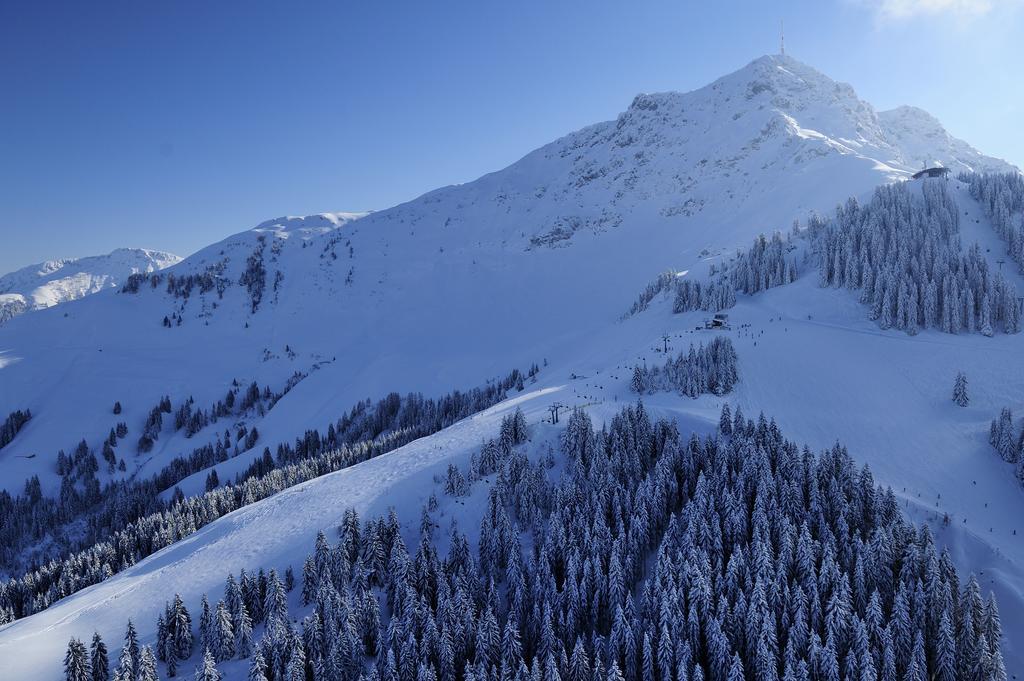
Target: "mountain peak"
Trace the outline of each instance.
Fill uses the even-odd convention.
[[[856,129],[858,125],[865,130],[877,126],[874,109],[859,98],[851,86],[834,80],[819,71],[788,55],[777,54],[761,56],[741,68],[718,79],[706,86],[689,92],[669,92],[637,95],[627,112],[637,110],[656,110],[663,107],[679,109],[710,109],[718,118],[709,122],[728,127],[731,121],[758,110],[793,115],[800,113],[814,117],[826,110],[832,110],[841,115],[832,115],[828,123],[834,125],[842,118],[855,118],[852,129],[844,131],[844,135],[858,136],[865,131]]]
[[[762,91],[786,92],[815,90],[824,92],[837,91],[853,95],[853,88],[847,84],[838,82],[815,68],[800,61],[789,55],[773,54],[759,57],[741,68],[716,80],[710,87],[724,87],[728,84],[735,84],[740,87],[752,85],[758,83],[768,87]]]
[[[919,168],[924,161],[938,162],[958,170],[1005,171],[1013,167],[998,159],[988,158],[966,143],[951,136],[934,116],[919,108],[906,106],[880,113],[858,96],[851,85],[837,81],[790,55],[774,54],[763,56],[701,88],[686,93],[670,92],[638,95],[616,123],[621,135],[636,141],[641,135],[665,140],[669,135],[666,129],[684,129],[697,126],[709,140],[714,137],[717,152],[735,158],[763,149],[768,138],[790,139],[793,143],[782,145],[793,158],[803,159],[822,154],[857,155],[876,164],[891,177]],[[695,141],[687,134],[682,140],[692,149]]]
[[[744,67],[722,78],[725,79],[731,76],[749,71],[758,71],[769,72],[773,74],[784,73],[799,77],[810,77],[814,79],[832,80],[827,76],[805,63],[798,60],[790,55],[784,54],[765,54],[751,61]]]

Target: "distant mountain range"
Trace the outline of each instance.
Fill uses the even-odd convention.
[[[144,249],[119,248],[106,255],[53,260],[25,267],[0,277],[0,325],[25,312],[51,307],[106,289],[119,286],[130,274],[160,270],[180,262],[182,258],[166,252]]]

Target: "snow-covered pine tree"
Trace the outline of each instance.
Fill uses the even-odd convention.
[[[130,652],[126,646],[121,651],[113,676],[113,681],[135,681],[136,669]]]
[[[108,650],[99,633],[97,631],[92,638],[90,654],[91,670],[91,681],[109,681],[110,675]]]
[[[193,676],[194,681],[221,681],[222,676],[216,666],[215,660],[210,650],[208,648],[204,650],[202,659]]]
[[[668,358],[663,367],[634,366],[631,388],[641,394],[662,390],[675,390],[681,394],[693,397],[706,393],[721,395],[729,392],[738,379],[736,352],[730,340],[724,337],[716,337],[709,344],[696,347],[691,345],[687,353],[680,352],[675,358]]]
[[[141,648],[139,668],[137,672],[136,681],[159,681],[156,659],[150,646],[146,645]]]
[[[720,415],[719,430],[724,435],[729,435],[732,431],[732,414],[728,403],[724,403],[721,410]]]
[[[968,384],[966,375],[962,371],[957,373],[953,390],[952,399],[959,407],[966,407],[969,405]]]
[[[851,200],[821,227],[807,230],[812,242],[810,250],[818,256],[820,285],[861,290],[861,300],[870,307],[868,316],[884,328],[900,328],[913,335],[921,326],[955,334],[963,330],[991,335],[998,320],[1007,334],[1019,331],[1020,317],[1015,288],[996,272],[990,273],[987,262],[977,245],[961,252],[959,234],[959,209],[944,183],[924,183],[918,196],[915,188],[899,183],[878,188],[868,205],[861,206]]]
[[[220,662],[232,659],[236,652],[234,628],[230,613],[223,600],[217,604],[213,622],[213,653],[216,660]]]
[[[858,469],[840,444],[816,454],[787,440],[765,415],[750,421],[736,407],[729,437],[685,437],[673,421],[652,421],[641,403],[618,412],[597,431],[582,408],[569,415],[561,444],[564,467],[552,481],[543,461],[499,444],[476,553],[456,527],[450,531],[448,556],[440,556],[433,539],[423,539],[412,556],[405,548],[398,518],[360,520],[355,511],[344,512],[336,546],[319,536],[310,555],[312,594],[308,617],[297,627],[273,594],[278,577],[241,575],[242,601],[267,593],[267,624],[250,668],[256,681],[320,678],[451,679],[460,673],[471,679],[706,679],[724,681],[737,659],[745,679],[842,679],[899,681],[937,672],[939,659],[960,678],[1001,678],[1001,627],[995,607],[982,601],[976,579],[962,585],[947,551],[939,552],[930,531],[904,520],[893,492],[877,487],[868,468]],[[945,621],[955,644],[941,643]],[[228,594],[222,609],[231,618]]]
[[[634,369],[631,384],[631,389],[638,394],[645,394],[647,391],[647,387],[644,378],[644,372],[638,364]]]
[[[237,653],[238,659],[246,659],[251,655],[254,648],[253,635],[253,625],[247,609],[243,604],[241,614],[235,629],[236,641],[235,645]]]
[[[38,479],[28,479],[24,492],[7,502],[0,501],[0,569],[11,567],[30,545],[41,552],[38,567],[0,589],[0,623],[31,614],[63,597],[103,579],[202,526],[231,509],[266,498],[284,488],[392,450],[424,434],[437,431],[454,422],[504,399],[522,374],[514,370],[505,377],[469,391],[455,391],[434,400],[418,394],[387,396],[375,404],[364,401],[328,427],[327,435],[311,430],[294,446],[282,442],[275,457],[267,447],[230,489],[219,488],[203,495],[200,503],[186,504],[176,482],[229,456],[224,443],[202,446],[187,456],[176,457],[152,479],[114,480],[102,488],[97,479],[98,463],[84,440],[73,456],[57,455],[61,475],[78,475],[81,486],[67,480],[56,504],[42,492]],[[271,403],[281,395],[254,385],[249,395],[260,404]],[[194,410],[193,414],[232,415],[227,397],[209,410]],[[35,539],[42,533],[56,533],[55,540],[40,547]],[[127,425],[120,421],[114,430],[114,441],[127,436]],[[253,618],[262,621],[261,603],[248,605]],[[169,413],[169,400],[165,398],[157,408],[158,414]],[[174,490],[166,503],[157,497],[159,490]],[[81,518],[85,524],[62,524],[67,517]],[[16,508],[17,522],[3,522]],[[124,458],[117,458],[117,469],[126,471]],[[123,533],[116,542],[106,541],[116,533]],[[65,554],[67,546],[79,551]]]
[[[78,639],[73,638],[69,641],[64,661],[64,669],[65,681],[91,681],[92,675],[91,665],[85,645]]]
[[[167,618],[168,632],[170,640],[173,645],[175,660],[186,660],[192,655],[193,635],[191,627],[191,617],[180,596],[175,594],[169,617]]]
[[[215,650],[213,636],[214,627],[213,622],[213,617],[206,594],[203,594],[200,601],[199,632],[199,644],[203,649]]]
[[[268,668],[262,650],[257,650],[250,665],[249,670],[248,681],[267,681],[267,677]]]

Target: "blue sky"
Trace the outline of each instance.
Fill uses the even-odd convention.
[[[1024,101],[1018,38],[1024,34],[1024,0],[820,0],[816,2],[548,1],[351,2],[37,2],[0,4],[0,273],[52,257],[92,255],[121,246],[160,248],[182,255],[276,215],[384,208],[445,184],[467,181],[504,166],[563,133],[616,116],[639,91],[691,90],[778,48],[778,21],[785,18],[788,53],[854,88],[880,110],[904,103],[920,105],[981,150],[1024,166]]]

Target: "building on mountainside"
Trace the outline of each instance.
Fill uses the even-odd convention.
[[[729,329],[728,319],[728,315],[723,313],[716,313],[712,319],[705,319],[705,329]]]
[[[937,177],[946,177],[951,172],[949,168],[938,166],[925,168],[913,174],[911,178],[915,180],[928,177],[934,178]]]

